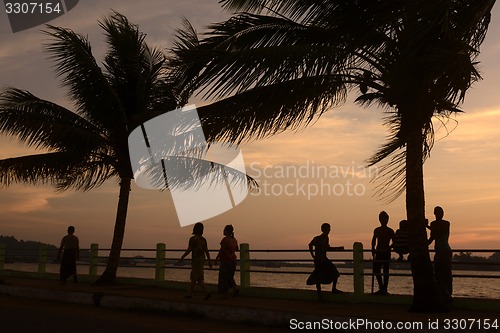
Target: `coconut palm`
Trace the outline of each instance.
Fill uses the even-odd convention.
[[[377,103],[384,108],[391,133],[388,141],[369,161],[370,165],[389,159],[382,169],[383,182],[378,187],[380,194],[391,201],[406,190],[407,217],[412,226],[411,239],[412,270],[414,281],[413,311],[441,311],[446,309],[437,292],[426,240],[423,165],[433,145],[432,118],[449,116],[460,111],[459,107],[472,83],[480,79],[475,60],[486,33],[494,0],[407,0],[403,1],[353,0],[224,0],[225,9],[240,11],[224,22],[212,25],[204,38],[199,41],[194,30],[188,25],[178,33],[178,41],[173,51],[180,86],[191,92],[197,90],[215,102],[199,110],[204,124],[211,125],[210,139],[222,138],[235,142],[261,138],[306,125],[337,105],[345,102],[349,91],[357,93],[357,102],[366,105]]]
[[[165,70],[165,55],[158,49],[152,48],[145,43],[145,35],[122,15],[115,12],[99,24],[105,32],[108,49],[102,69],[92,54],[90,44],[86,38],[68,29],[48,25],[45,33],[52,38],[46,48],[55,64],[57,74],[69,91],[69,98],[76,107],[72,110],[40,98],[23,89],[9,88],[0,94],[0,132],[17,138],[26,145],[44,151],[38,154],[0,160],[0,184],[7,185],[16,182],[53,185],[59,190],[75,189],[87,191],[99,186],[112,177],[119,181],[119,197],[113,239],[106,269],[98,282],[114,282],[116,276],[124,234],[131,183],[133,178],[128,147],[128,134],[146,120],[184,104],[188,98],[176,92]]]

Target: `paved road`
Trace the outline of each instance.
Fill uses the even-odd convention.
[[[286,329],[252,326],[245,326],[244,324],[228,322],[219,322],[202,318],[193,317],[162,313],[141,312],[108,308],[104,308],[78,304],[58,303],[47,301],[14,297],[0,294],[0,332],[5,333],[45,332],[56,333],[98,333],[102,332],[111,333],[115,332],[126,333],[144,333],[155,332],[178,333],[218,333],[231,332],[244,333],[287,332]]]

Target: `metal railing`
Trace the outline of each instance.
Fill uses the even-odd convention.
[[[309,250],[301,249],[251,249],[248,243],[242,243],[240,247],[238,264],[239,263],[240,284],[241,288],[250,287],[251,273],[278,274],[310,274],[310,271],[268,269],[275,264],[285,264],[290,267],[299,265],[313,267],[313,261],[309,254]],[[147,268],[155,268],[154,281],[165,281],[165,271],[173,269],[190,269],[190,267],[178,265],[178,260],[185,249],[168,249],[164,243],[158,243],[155,249],[143,248],[122,249],[122,253],[137,253],[141,255],[129,256],[121,256],[120,267]],[[353,248],[335,252],[335,257],[343,255],[343,259],[332,259],[334,263],[343,265],[348,268],[352,268],[352,272],[341,272],[341,275],[353,276],[354,293],[358,295],[364,294],[364,276],[375,276],[370,268],[374,261],[370,259],[365,259],[367,253],[369,257],[372,251],[363,249],[362,243],[357,242],[353,244]],[[0,243],[0,276],[4,270],[6,259],[13,258],[22,262],[23,258],[29,258],[28,262],[38,264],[37,273],[42,276],[46,273],[46,264],[55,262],[57,254],[57,249],[50,249],[44,244],[38,249],[10,249],[8,257],[6,246]],[[82,266],[88,266],[88,274],[91,278],[97,276],[98,267],[106,266],[107,256],[101,254],[109,253],[110,249],[99,249],[98,244],[92,244],[90,248],[80,250],[81,261],[77,263]],[[457,262],[453,261],[453,265],[469,266],[471,265],[487,267],[491,270],[500,271],[500,262]],[[498,249],[459,249],[452,252],[457,253],[491,253],[500,252]],[[500,275],[453,274],[453,278],[486,278],[499,279]],[[265,254],[275,256],[282,253],[293,254],[295,258],[251,258],[251,257]],[[392,272],[390,276],[412,277],[411,273],[396,273]],[[211,253],[215,253],[219,250],[210,250]]]

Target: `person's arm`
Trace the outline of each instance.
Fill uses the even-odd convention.
[[[185,257],[190,254],[192,250],[191,241],[188,243],[188,247],[187,249],[181,257],[178,262],[179,263],[183,261]]]
[[[328,243],[328,248],[327,246],[328,251],[341,251],[345,248],[342,246],[330,246],[330,243]]]
[[[309,251],[311,255],[312,258],[315,259],[315,256],[313,248],[314,248],[313,243],[312,241],[311,241],[308,246],[309,247]]]
[[[212,265],[209,252],[208,249],[207,243],[205,239],[204,244],[204,250],[208,263],[209,268],[212,268]]]
[[[79,240],[76,236],[76,260],[79,260],[80,258]]]
[[[431,245],[432,243],[435,239],[435,238],[432,233],[432,232],[431,230],[431,235],[429,239],[428,238],[428,243],[426,244]]]
[[[432,244],[432,243],[435,239],[434,232],[432,224],[429,227],[428,221],[426,218],[426,226],[430,231],[430,236],[427,242],[428,245]]]
[[[64,247],[64,237],[61,241],[60,247],[59,247],[57,256],[57,260],[59,260],[61,256],[62,251]]]
[[[220,243],[220,248],[214,261],[214,265],[217,265],[218,261],[220,258],[223,252],[224,248],[224,243],[225,245],[224,238]]]
[[[376,232],[374,231],[371,243],[372,256],[376,256],[375,255],[376,250],[375,249],[377,238]]]

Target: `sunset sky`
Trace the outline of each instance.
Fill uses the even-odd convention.
[[[365,169],[365,162],[384,141],[388,133],[383,124],[383,111],[375,107],[363,108],[354,104],[352,95],[343,107],[329,111],[312,126],[294,133],[286,133],[261,141],[248,143],[241,147],[247,171],[261,183],[261,194],[250,194],[240,205],[230,211],[205,221],[205,235],[211,248],[218,248],[224,225],[232,223],[239,243],[247,242],[253,249],[305,249],[311,238],[319,233],[322,222],[332,223],[331,245],[351,248],[355,240],[369,246],[373,229],[378,226],[378,214],[382,209],[390,214],[390,226],[396,229],[400,220],[405,218],[404,196],[389,204],[374,196],[375,185],[368,181],[374,170]],[[445,218],[451,222],[451,246],[456,249],[500,249],[500,10],[497,4],[479,59],[483,79],[472,87],[462,108],[465,112],[444,125],[436,122],[436,144],[424,168],[427,218],[433,220],[432,208],[438,204],[445,209]],[[109,247],[111,243],[118,196],[118,183],[113,180],[90,192],[55,192],[53,188],[16,185],[0,189],[0,235],[58,244],[68,225],[74,225],[83,248],[97,242],[101,248]],[[228,18],[216,0],[147,0],[83,0],[70,12],[49,24],[69,28],[89,37],[95,57],[102,62],[106,44],[98,22],[113,9],[125,15],[145,33],[149,44],[166,49],[171,46],[175,29],[181,26],[181,17],[186,17],[201,32],[206,25]],[[47,38],[38,27],[12,34],[6,14],[2,11],[0,15],[0,89],[11,86],[28,90],[38,96],[69,107],[65,90],[55,76],[52,65],[41,47]],[[180,227],[170,193],[141,189],[134,185],[131,193],[124,248],[154,248],[156,243],[163,242],[170,248],[185,248],[192,226]],[[0,159],[22,155],[30,152],[14,141],[0,135]],[[195,96],[191,102],[200,105],[207,102]]]

